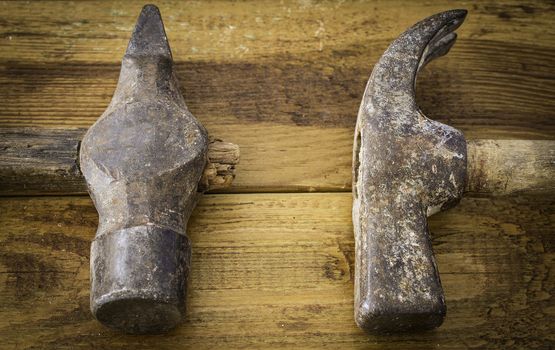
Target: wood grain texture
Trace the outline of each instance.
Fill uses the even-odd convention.
[[[469,139],[555,139],[555,49],[555,8],[550,2],[497,1],[469,2],[386,1],[364,2],[221,2],[159,2],[176,63],[177,72],[188,107],[212,134],[226,135],[226,140],[242,146],[243,164],[249,164],[254,171],[237,175],[236,184],[238,190],[248,191],[249,184],[259,182],[258,192],[295,187],[295,191],[348,189],[354,124],[364,88],[373,66],[390,42],[409,26],[429,15],[453,7],[469,8],[469,16],[459,31],[459,40],[449,55],[434,62],[421,73],[417,93],[421,108],[432,118],[460,128]],[[121,58],[142,2],[16,2],[4,2],[0,16],[0,101],[0,126],[89,127],[109,104],[117,80]]]
[[[23,349],[38,348],[177,348],[181,349],[236,348],[321,348],[399,349],[457,348],[546,349],[555,346],[555,276],[552,270],[555,257],[554,200],[504,199],[464,199],[460,206],[430,219],[434,247],[446,295],[448,314],[445,324],[434,332],[384,337],[368,337],[355,326],[353,319],[353,284],[352,280],[354,245],[350,221],[351,195],[346,193],[332,194],[258,194],[210,195],[203,197],[190,222],[189,233],[194,245],[187,320],[181,327],[167,335],[150,337],[132,337],[110,331],[92,319],[89,310],[89,247],[97,225],[97,216],[90,200],[85,197],[24,198],[0,199],[0,301],[0,335],[2,347]]]
[[[38,129],[0,129],[0,193],[6,195],[25,193],[33,193],[37,195],[44,193],[58,193],[71,194],[87,192],[85,181],[79,169],[79,152],[80,142],[86,130],[80,129],[51,129],[43,131]]]

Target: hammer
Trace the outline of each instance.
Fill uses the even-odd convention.
[[[355,238],[355,294],[354,308],[355,320],[359,327],[370,333],[380,333],[432,329],[441,325],[446,314],[445,299],[430,240],[426,217],[457,204],[465,189],[479,191],[481,187],[478,172],[495,176],[497,172],[503,174],[512,171],[510,164],[515,155],[508,151],[507,144],[493,141],[489,151],[500,145],[498,162],[491,161],[489,165],[500,165],[503,170],[483,169],[473,159],[489,159],[476,152],[487,145],[475,142],[467,144],[463,134],[453,127],[428,119],[419,108],[415,99],[416,78],[420,69],[433,59],[446,54],[456,41],[455,31],[464,22],[466,10],[451,10],[434,15],[416,24],[398,37],[388,48],[375,66],[367,84],[358,115],[355,131],[353,159],[353,207],[352,216]],[[551,154],[544,166],[547,171],[530,172],[530,177],[536,177],[539,183],[550,183],[553,173],[553,150],[550,145],[543,150]],[[510,186],[504,184],[506,192],[525,188],[527,183]],[[529,171],[515,168],[517,174]],[[499,189],[492,184],[493,193]]]
[[[129,333],[157,333],[166,331],[176,326],[184,317],[187,283],[190,267],[191,245],[186,233],[186,225],[200,193],[199,183],[207,165],[209,142],[206,130],[187,109],[173,70],[172,56],[158,8],[148,4],[142,10],[123,59],[118,85],[110,104],[104,113],[87,132],[82,141],[80,153],[80,166],[99,216],[99,225],[91,249],[91,312],[104,325]]]

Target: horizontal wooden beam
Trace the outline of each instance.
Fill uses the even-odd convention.
[[[326,128],[353,128],[366,83],[374,65],[394,37],[385,39],[367,39],[350,46],[332,48],[296,56],[283,54],[236,62],[188,61],[185,57],[174,55],[174,68],[187,104],[191,112],[210,130],[222,124],[248,126],[270,123],[289,127],[292,131],[303,132],[306,127],[321,128],[321,139],[328,141]],[[555,48],[532,45],[530,39],[517,45],[471,39],[459,39],[448,55],[432,62],[419,73],[416,95],[419,105],[428,117],[458,128],[471,138],[500,138],[536,139],[555,138],[555,101],[551,98],[555,89]],[[106,108],[117,84],[123,52],[118,52],[119,59],[108,63],[91,60],[86,62],[36,62],[0,57],[0,99],[3,103],[0,112],[0,127],[90,127]],[[472,13],[458,33],[462,35],[472,18]],[[499,61],[499,52],[503,52],[504,59]],[[230,136],[236,136],[231,128]]]
[[[0,195],[87,194],[84,180],[78,166],[79,143],[86,129],[0,128]],[[555,141],[543,140],[469,140],[468,145],[468,174],[466,190],[473,194],[501,195],[515,193],[555,193]],[[269,192],[296,192],[303,191],[307,188],[289,182],[273,187],[263,182],[266,177],[278,177],[284,172],[293,170],[274,167],[258,169],[255,164],[243,162],[237,172],[253,181],[239,188],[230,187],[235,174],[235,166],[238,160],[238,146],[220,141],[215,141],[210,144],[209,155],[210,161],[201,184],[203,189],[220,190],[231,192],[255,192],[261,188]],[[350,176],[344,178],[345,185],[331,187],[325,185],[312,187],[309,191],[350,191]],[[344,173],[350,174],[350,162],[340,165]],[[286,164],[289,156],[285,153],[281,153],[282,163],[275,164]],[[259,177],[255,175],[261,172],[265,173]],[[330,164],[334,163],[335,159],[329,159]],[[312,152],[307,148],[306,153]]]

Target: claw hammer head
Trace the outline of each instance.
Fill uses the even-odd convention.
[[[94,316],[105,325],[130,333],[154,333],[169,330],[179,323],[185,313],[185,300],[190,260],[190,244],[186,232],[186,224],[196,201],[198,183],[206,163],[208,140],[206,131],[187,109],[173,71],[172,57],[158,8],[148,5],[143,8],[123,59],[118,85],[110,104],[104,113],[85,135],[80,149],[80,165],[99,216],[99,226],[91,248],[91,309]]]
[[[355,319],[360,328],[373,333],[437,328],[443,321],[446,311],[443,292],[431,245],[427,222],[427,216],[456,204],[462,196],[466,174],[466,142],[462,133],[451,127],[429,119],[419,109],[415,100],[415,85],[418,70],[431,60],[447,53],[456,40],[455,29],[461,25],[466,15],[466,10],[453,10],[434,15],[418,23],[399,36],[389,47],[375,66],[366,88],[358,116],[355,133],[353,171],[353,220],[356,244],[355,275]]]

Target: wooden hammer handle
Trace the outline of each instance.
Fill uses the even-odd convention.
[[[504,195],[516,193],[531,194],[555,192],[555,141],[549,140],[495,140],[480,139],[468,141],[467,146],[468,159],[467,168],[467,183],[465,187],[465,191],[473,193],[495,195]]]
[[[0,195],[77,194],[83,194],[87,193],[85,182],[80,170],[78,161],[80,142],[87,129],[57,129],[35,128],[0,128]],[[199,185],[199,191],[209,191],[230,187],[235,175],[235,167],[239,161],[240,153],[238,145],[223,141],[217,138],[211,138],[208,151],[208,161]]]

